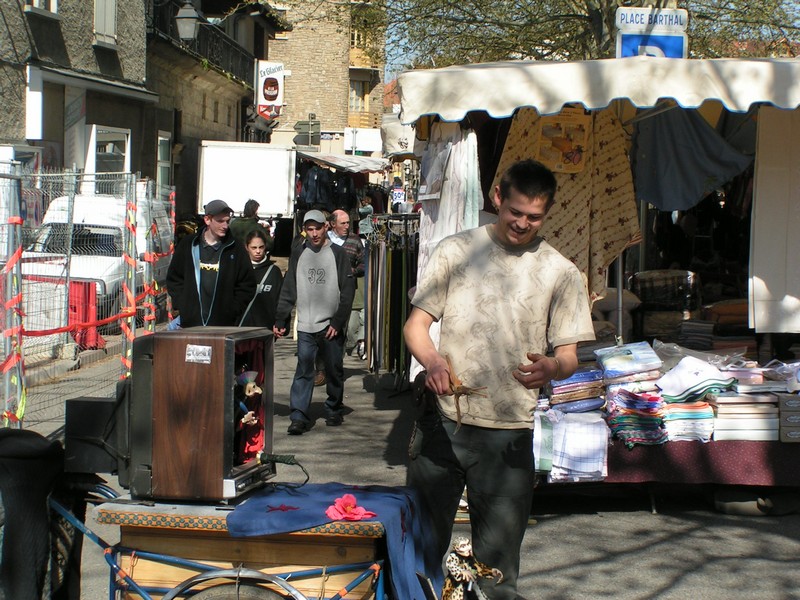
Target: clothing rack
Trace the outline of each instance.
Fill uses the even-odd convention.
[[[373,216],[374,233],[367,236],[366,297],[365,307],[366,347],[370,370],[375,373],[382,371],[395,373],[395,388],[398,389],[408,382],[411,361],[403,336],[402,330],[411,308],[409,290],[416,285],[419,214],[382,214]]]

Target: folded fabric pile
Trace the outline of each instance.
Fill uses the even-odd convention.
[[[637,342],[595,350],[596,359],[604,371],[604,377],[607,381],[618,377],[660,369],[663,363],[650,345],[646,342]]]
[[[623,390],[635,393],[649,393],[658,394],[659,390],[656,381],[662,376],[662,372],[657,369],[654,370],[608,378],[604,380],[606,387],[606,397],[607,401],[612,401],[618,396],[619,392]]]
[[[702,401],[708,393],[718,393],[732,389],[736,383],[736,379],[732,377],[727,377],[714,365],[693,356],[684,356],[679,363],[660,378],[656,383],[664,400],[670,403]]]
[[[765,383],[764,373],[764,369],[754,364],[750,365],[736,366],[722,366],[720,370],[724,377],[732,377],[736,379],[737,385],[759,385]]]
[[[552,465],[548,478],[549,482],[575,482],[603,480],[607,475],[607,449],[610,432],[602,414],[598,411],[581,414],[569,413],[561,415],[553,425],[553,440]]]
[[[709,350],[713,348],[714,334],[714,323],[710,321],[705,321],[689,319],[681,322],[678,327],[678,344],[686,348],[701,350]]]
[[[778,396],[770,393],[742,393],[732,391],[716,394],[709,394],[708,399],[714,411],[714,425],[713,440],[740,440],[773,441],[778,440],[780,436],[780,417]]]
[[[662,375],[660,369],[663,363],[651,346],[644,341],[615,347],[602,349],[596,352],[598,362],[603,369],[607,401],[613,400],[620,391],[624,390],[636,393],[657,392],[656,380]]]
[[[696,441],[707,442],[711,440],[714,428],[714,416],[712,408],[707,401],[695,401],[697,402],[665,403],[664,410],[664,423],[668,441]]]
[[[631,392],[623,389],[618,392],[613,400],[608,401],[608,425],[614,437],[623,441],[627,447],[632,448],[635,444],[648,445],[661,444],[669,440],[664,426],[663,415],[664,402],[658,394],[644,392],[640,393]]]
[[[722,373],[718,368],[708,362],[692,356],[686,356],[656,382],[661,391],[661,395],[666,404],[664,412],[665,425],[670,441],[695,440],[706,442],[710,441],[714,430],[714,417],[713,410],[706,400],[706,396],[713,393],[717,394],[731,389],[736,382],[735,378]]]
[[[597,359],[603,370],[608,414],[608,424],[614,436],[630,447],[636,444],[660,444],[667,440],[662,417],[662,402],[655,382],[661,375],[662,361],[647,342],[637,342],[599,350],[595,352]]]
[[[584,366],[578,368],[572,376],[568,378],[551,382],[552,389],[549,400],[551,407],[566,413],[581,413],[600,409],[605,405],[604,391],[603,372],[600,368],[592,366]]]

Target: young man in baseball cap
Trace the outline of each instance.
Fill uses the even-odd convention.
[[[320,210],[310,210],[303,216],[305,241],[293,249],[277,308],[276,322],[273,331],[277,338],[286,334],[288,320],[294,305],[297,311],[298,361],[290,393],[291,423],[287,431],[291,435],[301,435],[310,429],[313,423],[309,416],[309,408],[313,394],[317,351],[321,352],[325,367],[327,398],[325,402],[326,426],[337,426],[343,423],[343,355],[347,324],[353,300],[355,286],[349,259],[341,247],[331,243],[326,234],[327,227],[325,215]]]
[[[175,251],[167,273],[167,289],[172,299],[173,307],[180,315],[180,323],[183,328],[194,326],[233,326],[238,324],[246,307],[255,294],[256,283],[248,254],[243,246],[234,240],[228,229],[233,211],[223,200],[215,199],[204,206],[204,226],[197,234],[183,238]]]

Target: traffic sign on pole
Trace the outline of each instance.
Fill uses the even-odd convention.
[[[302,120],[296,122],[293,127],[299,136],[307,136],[308,145],[319,144],[321,129],[321,125],[319,120]]]
[[[295,131],[299,134],[303,134],[320,135],[320,121],[314,121],[302,120],[296,122],[293,127]]]
[[[616,56],[620,58],[639,55],[673,58],[686,58],[687,54],[688,40],[686,34],[663,34],[635,33],[619,31],[617,35],[617,51]]]
[[[673,58],[687,58],[688,39],[685,33],[688,21],[688,11],[684,9],[676,9],[645,7],[620,7],[616,9],[615,22],[617,33],[616,56],[620,58],[632,56],[651,56]]]

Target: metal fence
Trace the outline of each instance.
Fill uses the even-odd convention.
[[[154,331],[157,322],[166,320],[166,296],[164,284],[171,254],[174,226],[174,205],[157,200],[154,183],[130,173],[88,174],[68,171],[55,173],[25,173],[15,163],[0,163],[0,262],[3,266],[2,294],[5,310],[2,316],[5,345],[3,366],[4,404],[0,426],[15,426],[26,420],[46,419],[64,409],[58,378],[91,358],[115,356],[119,367],[107,371],[112,381],[94,381],[102,393],[94,394],[87,388],[86,395],[107,395],[119,378],[128,374],[133,341],[138,332]],[[27,391],[31,384],[37,385],[36,402]]]

